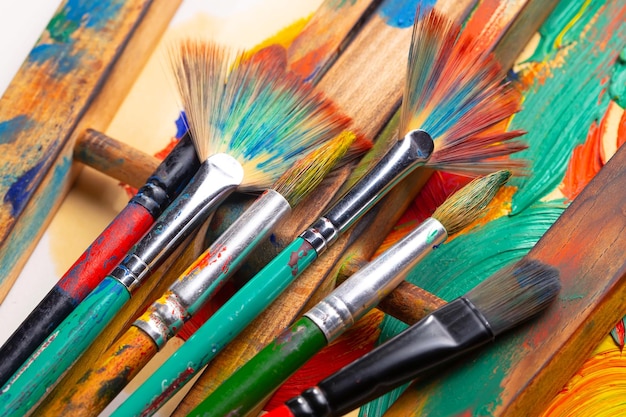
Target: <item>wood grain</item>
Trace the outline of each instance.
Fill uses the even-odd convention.
[[[76,139],[73,133],[91,127],[102,130],[110,121],[160,35],[164,21],[169,21],[167,10],[176,2],[139,0],[125,2],[112,0],[94,3],[92,10],[69,0],[61,5],[52,22],[20,69],[0,101],[0,122],[3,126],[1,144],[4,163],[0,168],[0,176],[5,179],[0,184],[3,203],[0,209],[0,261],[1,267],[0,299],[5,297],[64,195],[61,191],[69,189],[66,185],[60,187],[55,183],[43,180],[54,173],[59,182],[68,183],[73,179],[70,175],[72,146]],[[151,25],[139,25],[147,15],[152,16]]]
[[[292,322],[309,306],[319,300],[334,287],[338,273],[343,263],[349,260],[368,260],[429,176],[428,170],[420,170],[397,186],[382,202],[345,234],[252,324],[219,355],[212,361],[176,410],[175,415],[186,415],[222,381],[275,337],[279,331]],[[411,28],[402,29],[388,25],[380,16],[376,15],[371,18],[345,51],[319,82],[318,87],[337,102],[344,111],[353,118],[355,128],[366,136],[375,137],[391,119],[400,104],[406,70],[406,60],[411,37]],[[386,147],[383,143],[377,146],[363,164],[369,164],[384,154]],[[502,32],[507,30],[510,23],[519,17],[516,13],[511,13],[508,20],[498,19],[498,27]],[[519,37],[518,51],[522,48],[531,36],[530,28],[525,38]],[[393,138],[393,130],[386,132],[386,139]],[[356,175],[361,175],[367,169],[360,169]],[[521,14],[525,9],[518,6],[517,11]],[[472,6],[474,2],[467,2],[467,10]],[[449,4],[444,2],[441,7]],[[528,2],[518,2],[522,5]]]

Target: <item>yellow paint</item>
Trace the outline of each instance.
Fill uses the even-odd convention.
[[[286,49],[288,48],[294,40],[302,31],[313,15],[312,14],[307,17],[302,18],[294,22],[290,25],[278,31],[277,33],[258,44],[249,50],[250,55],[266,47],[273,45],[279,45]]]
[[[570,20],[568,22],[563,29],[557,36],[554,43],[555,49],[559,49],[562,45],[562,40],[565,34],[570,30],[573,25],[577,23],[591,2],[591,0],[585,0],[584,4],[581,7],[576,15]]]

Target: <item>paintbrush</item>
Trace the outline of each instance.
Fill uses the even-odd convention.
[[[169,288],[101,357],[99,361],[87,370],[70,392],[46,406],[45,413],[56,415],[97,415],[105,407],[169,340],[175,336],[186,322],[212,297],[235,272],[260,242],[267,239],[277,224],[288,217],[293,207],[297,206],[326,176],[337,162],[342,159],[357,136],[347,131],[314,150],[298,161],[280,177],[271,189],[267,190],[259,197],[250,206]],[[351,153],[349,159],[355,158],[355,154]]]
[[[153,412],[209,362],[215,355],[253,320],[327,248],[402,179],[427,162],[434,148],[431,136],[439,140],[438,155],[433,167],[449,166],[459,171],[470,169],[489,172],[508,163],[496,158],[481,162],[487,152],[493,157],[509,154],[525,147],[517,142],[510,141],[522,132],[488,132],[488,128],[508,117],[518,109],[516,92],[502,80],[502,70],[490,54],[474,61],[465,50],[472,44],[469,39],[457,43],[460,28],[433,9],[421,19],[416,21],[409,57],[407,84],[401,111],[400,137],[383,157],[318,220],[282,251],[232,297],[150,377],[123,403],[120,409],[147,410]],[[415,128],[420,125],[429,128],[429,132]],[[514,168],[519,165],[509,163]]]
[[[458,358],[494,340],[504,332],[524,322],[545,309],[555,300],[560,288],[559,274],[556,269],[538,261],[524,259],[495,273],[466,294],[440,308],[392,339],[295,397],[268,413],[267,417],[320,417],[341,416],[401,385],[426,374],[434,368],[448,364]]]
[[[204,221],[215,207],[237,188],[246,191],[265,189],[304,152],[337,134],[346,126],[348,119],[342,116],[331,102],[296,78],[260,61],[245,60],[243,53],[235,54],[213,43],[186,41],[171,52],[175,75],[189,122],[189,128],[200,158],[204,161],[188,185],[126,257],[57,328],[5,385],[0,393],[0,401],[4,413],[24,412],[30,409],[93,340],[150,274],[192,231]]]
[[[493,197],[510,176],[509,171],[499,171],[484,177],[476,179],[447,199],[433,214],[410,233],[348,279],[306,313],[289,328],[285,329],[277,338],[238,370],[192,411],[190,415],[215,416],[245,416],[267,397],[293,373],[321,349],[329,344],[361,318],[403,281],[407,273],[429,253],[445,241],[447,237],[463,229],[484,214],[486,207]]]
[[[187,133],[180,141],[126,206],[84,252],[14,332],[0,349],[0,385],[4,385],[7,381],[39,346],[45,339],[103,279],[123,258],[141,236],[148,231],[150,227],[182,189],[197,170],[200,164],[190,137]]]

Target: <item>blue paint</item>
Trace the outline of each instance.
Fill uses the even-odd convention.
[[[432,0],[410,0],[406,1],[396,0],[387,0],[379,7],[378,12],[381,17],[388,25],[402,29],[412,27],[414,22],[417,8],[420,7],[420,13],[422,15],[433,7],[436,1]]]
[[[176,135],[175,135],[178,139],[182,138],[189,128],[188,127],[189,125],[186,114],[183,110],[179,116],[176,120],[175,122],[176,128]]]
[[[8,235],[7,240],[2,253],[0,253],[0,285],[4,284],[4,280],[12,274],[16,265],[24,253],[24,248],[32,243],[36,238],[44,223],[46,218],[52,211],[56,201],[60,197],[64,182],[71,168],[72,160],[70,157],[66,157],[55,167],[50,183],[44,188],[39,196],[38,203],[32,212],[28,212],[26,216],[22,216],[20,220],[22,227],[17,227]]]
[[[17,138],[21,132],[30,128],[34,121],[25,115],[20,115],[5,121],[0,121],[0,145],[13,143]]]
[[[33,190],[37,183],[35,180],[41,169],[45,161],[43,159],[27,171],[13,183],[5,195],[4,200],[5,203],[11,203],[12,207],[11,215],[15,217],[22,211],[28,200]]]
[[[102,1],[84,0],[67,0],[64,8],[57,14],[62,16],[67,20],[73,22],[79,26],[82,26],[96,30],[100,30],[106,27],[110,20],[113,20],[119,12],[124,3],[122,0],[106,0]]]
[[[29,61],[42,65],[48,62],[52,63],[52,69],[55,75],[62,75],[67,74],[79,66],[86,51],[81,50],[75,51],[70,46],[62,44],[40,44],[33,48],[28,57]],[[75,52],[70,55],[70,51]]]

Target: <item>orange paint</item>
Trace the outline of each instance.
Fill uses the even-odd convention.
[[[590,126],[586,142],[575,147],[563,181],[560,187],[561,192],[570,200],[573,200],[586,186],[600,170],[604,164],[601,157],[602,147],[602,141],[607,129],[608,112],[607,110],[599,125],[595,122]]]
[[[548,406],[542,416],[580,416],[611,417],[618,415],[623,415],[626,409],[626,404],[624,400],[626,396],[626,358],[618,348],[613,346],[598,353],[586,361],[577,373],[558,394]]]

